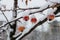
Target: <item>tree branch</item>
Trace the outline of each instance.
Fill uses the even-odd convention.
[[[7,21],[8,24],[9,21],[5,15],[3,11],[2,12],[2,13]],[[11,26],[12,28],[12,26],[9,22],[9,26]]]
[[[30,29],[28,33],[24,34],[19,40],[23,40],[21,39],[23,38],[29,34],[38,26],[42,24],[47,21],[47,19],[46,17],[43,21],[39,21],[36,25],[32,26],[34,27]]]
[[[43,19],[45,20],[39,22],[34,26],[32,26],[34,27],[30,29],[29,32],[28,32],[25,34],[19,39],[17,40],[22,40],[23,38],[29,34],[38,26],[42,24],[47,21],[47,18]],[[55,16],[57,14],[56,12]]]
[[[29,10],[36,9],[40,9],[40,7],[35,7],[31,8],[18,8],[14,10]],[[12,9],[3,9],[5,10],[0,10],[1,11],[15,11]]]
[[[57,6],[53,6],[49,7],[49,6],[46,8],[42,10],[36,11],[29,14],[30,15],[40,12],[41,12],[49,8],[55,7],[59,7],[60,5],[59,3]],[[24,17],[19,17],[21,18],[16,18],[13,20],[1,26],[0,27],[0,28],[6,26],[8,24],[18,20]]]

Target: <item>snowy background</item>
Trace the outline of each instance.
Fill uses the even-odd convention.
[[[25,4],[25,0],[22,2],[22,0],[18,0],[18,6],[19,6],[19,8],[33,8],[33,7],[40,7],[40,9],[34,9],[34,10],[27,10],[23,12],[20,12],[20,11],[22,11],[22,10],[19,10],[17,12],[19,12],[19,13],[17,13],[18,15],[17,15],[17,18],[22,17],[22,16],[28,15],[29,13],[44,9],[48,7],[48,4],[49,6],[55,5],[56,3],[60,3],[60,0],[48,0],[46,1],[46,0],[32,0],[32,1],[28,1],[28,5]],[[43,11],[43,12],[39,12],[39,13],[34,14],[35,17],[37,18],[38,21],[37,21],[37,24],[41,20],[41,21],[45,19],[49,14],[53,14],[53,12],[55,12],[57,10],[57,8],[54,8],[54,9],[50,8]],[[50,27],[49,26],[51,25],[49,24],[50,22],[48,20],[43,24],[37,27],[31,34],[33,35],[34,33],[37,33],[36,35],[39,34],[39,32],[41,32],[41,34],[42,34],[42,31],[43,31],[43,34],[45,35],[44,33],[50,32]],[[2,5],[6,5],[6,9],[13,9],[13,7],[14,5],[13,4],[14,4],[14,0],[2,0],[0,1],[0,8],[2,8],[3,11],[4,9]],[[20,19],[22,21],[23,25],[25,25],[26,29],[23,31],[23,35],[24,33],[29,32],[27,30],[31,29],[36,24],[33,24],[30,22],[30,20],[26,22],[23,19]],[[12,11],[6,11],[4,13],[8,19],[9,21],[13,20],[13,12]],[[6,22],[6,20],[3,14],[2,14],[2,12],[0,11],[0,21],[5,21]],[[17,28],[16,28],[16,36],[18,33],[21,33],[17,29],[21,25],[22,25],[20,22],[17,23]],[[57,20],[58,22],[60,22],[60,17],[55,18],[53,21],[51,21],[52,23],[53,21]],[[25,38],[24,40],[26,39],[27,40],[30,38],[31,35]],[[39,37],[35,39],[33,39],[33,40],[39,40]],[[33,15],[28,16],[30,17],[31,20],[31,18]],[[42,38],[42,39],[40,38],[41,40],[45,40]],[[60,13],[57,14],[57,15],[60,15]],[[20,37],[15,40],[18,40]],[[28,39],[26,39],[26,38],[28,38]],[[30,40],[32,40],[31,38]],[[45,15],[42,15],[45,14]],[[33,36],[33,37],[35,37]],[[37,32],[38,32],[38,33]],[[41,35],[42,36],[42,35]],[[9,39],[8,40],[9,40]]]

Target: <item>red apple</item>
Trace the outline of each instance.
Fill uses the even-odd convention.
[[[28,21],[29,20],[29,16],[25,16],[24,15],[23,20]]]
[[[32,18],[31,21],[32,23],[36,23],[37,21],[37,19],[36,18]]]
[[[49,22],[50,21],[52,20],[56,17],[53,15],[48,15]]]

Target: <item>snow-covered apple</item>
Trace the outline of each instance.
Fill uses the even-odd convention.
[[[24,26],[19,26],[18,31],[23,32],[25,28]]]
[[[48,20],[50,21],[54,19],[56,17],[53,15],[48,15]]]
[[[37,19],[35,18],[31,18],[31,22],[33,23],[36,23],[37,21]]]
[[[24,15],[23,20],[28,21],[29,20],[29,16],[25,16]]]

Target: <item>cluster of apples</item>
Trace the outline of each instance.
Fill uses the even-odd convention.
[[[31,20],[32,23],[36,23],[37,21],[38,20],[34,17],[32,17]],[[25,16],[24,15],[23,20],[28,21],[29,20],[29,16]]]
[[[32,17],[30,21],[33,23],[36,23],[37,21],[38,20],[34,17]],[[25,28],[25,26],[21,26],[17,29],[21,32],[23,32],[23,31]],[[24,21],[28,21],[30,19],[29,16],[24,16],[23,19]]]
[[[55,17],[55,15],[53,14],[49,14],[51,15],[48,15],[47,19],[50,21],[52,21]],[[32,17],[30,21],[30,22],[34,23],[38,22],[37,21],[36,17]],[[23,19],[24,21],[28,21],[30,19],[29,16],[24,16]],[[26,28],[23,26],[21,26],[17,29],[22,32],[24,32],[22,31]]]
[[[55,17],[55,15],[53,14],[49,14],[51,15],[47,15],[49,16],[47,17],[49,21],[52,21]],[[32,23],[36,23],[37,21],[38,20],[34,17],[32,17],[31,20]],[[25,16],[24,15],[23,20],[28,21],[29,20],[29,16]]]

